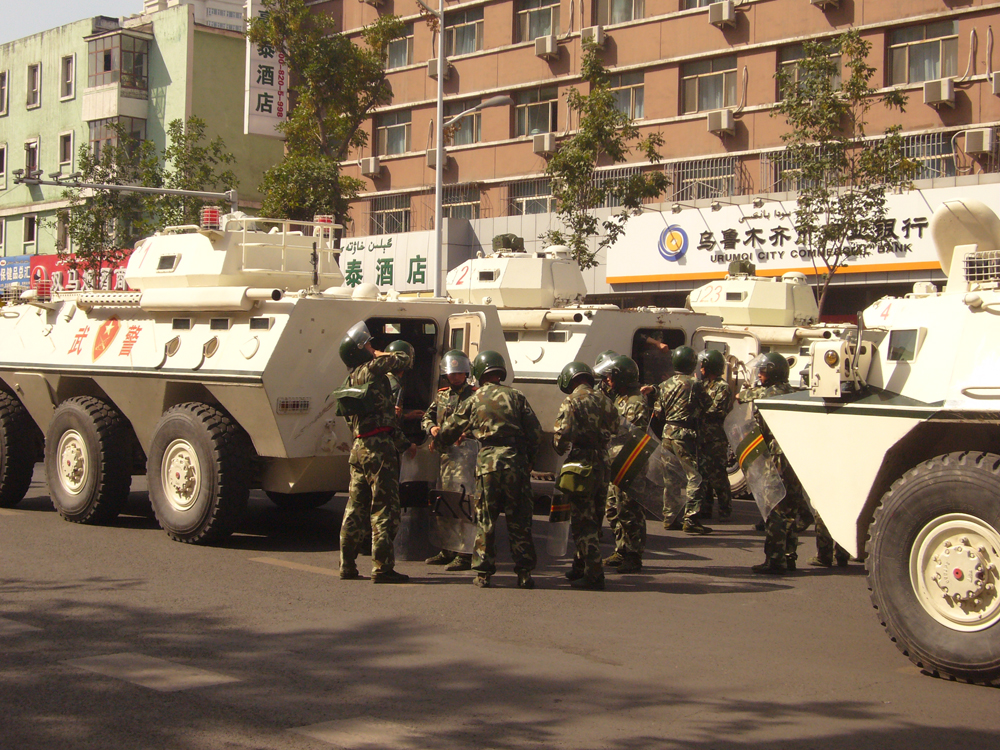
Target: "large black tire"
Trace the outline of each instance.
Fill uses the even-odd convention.
[[[264,491],[268,498],[280,509],[290,511],[299,511],[316,509],[328,503],[334,496],[335,492],[282,493],[270,491]]]
[[[902,653],[919,667],[937,676],[990,685],[1000,685],[1000,476],[1000,455],[964,452],[938,456],[911,469],[885,494],[871,526],[866,564],[872,602],[885,629]]]
[[[94,397],[82,396],[69,399],[56,408],[46,434],[44,461],[49,494],[55,508],[65,520],[77,523],[96,524],[109,522],[117,516],[127,499],[131,483],[131,464],[128,439],[129,427],[122,415],[112,406]]]
[[[147,475],[150,500],[159,525],[176,541],[195,544],[207,544],[219,541],[231,534],[246,508],[249,492],[250,442],[244,431],[226,414],[214,407],[200,403],[185,403],[173,407],[164,414],[155,428],[147,464]]]
[[[27,411],[18,399],[6,392],[0,390],[0,507],[9,508],[16,506],[24,497],[30,486],[35,461],[34,442],[34,434],[37,428]]]

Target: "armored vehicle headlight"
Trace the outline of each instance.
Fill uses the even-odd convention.
[[[824,357],[824,361],[828,366],[832,368],[836,366],[839,362],[839,355],[836,351],[831,349],[825,352]]]

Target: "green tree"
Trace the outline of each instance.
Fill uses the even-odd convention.
[[[167,131],[168,143],[162,156],[162,187],[174,189],[221,192],[238,187],[236,175],[229,167],[235,163],[235,157],[227,151],[223,139],[219,136],[205,144],[206,123],[200,118],[193,116],[185,123],[178,119],[169,123]],[[200,219],[199,212],[207,200],[183,196],[147,196],[148,211],[158,218],[158,225],[198,224]]]
[[[315,214],[334,214],[340,222],[346,221],[348,201],[357,195],[364,183],[340,175],[340,164],[352,150],[365,147],[369,136],[361,127],[376,107],[391,103],[392,91],[385,72],[389,42],[401,35],[404,23],[396,16],[384,15],[361,31],[363,44],[357,44],[345,35],[337,32],[331,17],[310,11],[303,0],[262,0],[267,15],[251,20],[247,38],[255,45],[266,44],[283,52],[291,74],[292,104],[287,121],[279,127],[286,137],[286,160],[265,172],[261,190],[264,196],[262,212],[270,216],[308,220]],[[294,189],[288,184],[289,177],[296,183]]]
[[[552,194],[556,200],[558,218],[564,228],[550,230],[542,235],[542,239],[552,244],[567,245],[581,268],[597,266],[596,254],[619,239],[629,218],[641,212],[643,202],[660,196],[669,184],[667,176],[659,169],[598,182],[594,179],[596,166],[625,163],[634,150],[653,165],[662,161],[658,150],[663,144],[661,133],[655,133],[642,138],[630,115],[618,109],[607,71],[599,57],[599,49],[592,41],[584,44],[581,76],[589,86],[589,93],[583,95],[574,87],[568,91],[567,100],[569,111],[579,116],[579,126],[574,134],[562,142],[547,166],[546,173],[551,178]],[[618,205],[618,212],[602,222],[593,211],[605,205]],[[600,235],[603,230],[594,253],[589,248],[590,238]]]
[[[790,130],[783,135],[799,186],[795,222],[799,245],[809,251],[817,271],[821,262],[826,272],[819,283],[818,305],[821,315],[831,280],[840,268],[891,241],[885,231],[887,190],[907,188],[915,170],[915,162],[905,157],[899,125],[888,128],[882,137],[872,138],[867,133],[868,116],[875,105],[903,113],[906,102],[905,94],[895,90],[882,94],[870,84],[876,70],[866,62],[872,46],[854,29],[829,42],[804,42],[804,57],[793,67],[784,67],[775,74],[783,97],[771,114],[785,117]],[[841,60],[847,76],[841,85]]]

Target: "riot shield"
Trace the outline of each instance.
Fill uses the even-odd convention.
[[[679,460],[668,448],[660,443],[649,459],[644,479],[628,493],[647,509],[653,510],[656,516],[662,515],[664,522],[669,524],[683,511],[687,501],[686,493],[688,480]]]
[[[549,556],[556,558],[563,558],[571,554],[568,550],[569,545],[571,509],[569,504],[564,495],[557,494],[552,497],[546,539],[546,551]]]
[[[755,419],[752,403],[737,403],[724,422],[724,429],[728,440],[738,460],[740,468],[746,478],[746,482],[764,519],[766,519],[775,506],[785,497],[786,491],[779,472],[769,452],[767,444]]]
[[[473,553],[477,530],[475,511],[476,501],[476,462],[480,445],[476,440],[463,440],[460,444],[451,446],[441,457],[438,488],[430,492],[431,520],[428,536],[431,544],[442,549],[467,554]]]
[[[627,490],[636,479],[644,474],[648,461],[659,446],[659,442],[649,431],[634,427],[613,437],[609,443],[608,452],[610,462],[609,473],[610,482],[621,489]]]

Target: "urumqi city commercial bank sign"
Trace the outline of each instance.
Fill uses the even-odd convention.
[[[608,252],[607,282],[611,284],[721,278],[725,276],[729,263],[735,260],[747,260],[755,264],[759,275],[778,275],[793,271],[826,273],[822,259],[813,259],[808,249],[799,245],[794,227],[795,201],[766,201],[759,210],[748,204],[732,205],[723,203],[718,210],[685,208],[678,213],[646,213],[629,221],[625,234]],[[935,209],[946,200],[975,198],[990,206],[1000,208],[1000,183],[910,191],[887,196],[887,217],[883,223],[884,245],[877,249],[864,250],[837,273],[867,273],[940,269],[929,228],[930,219]]]

